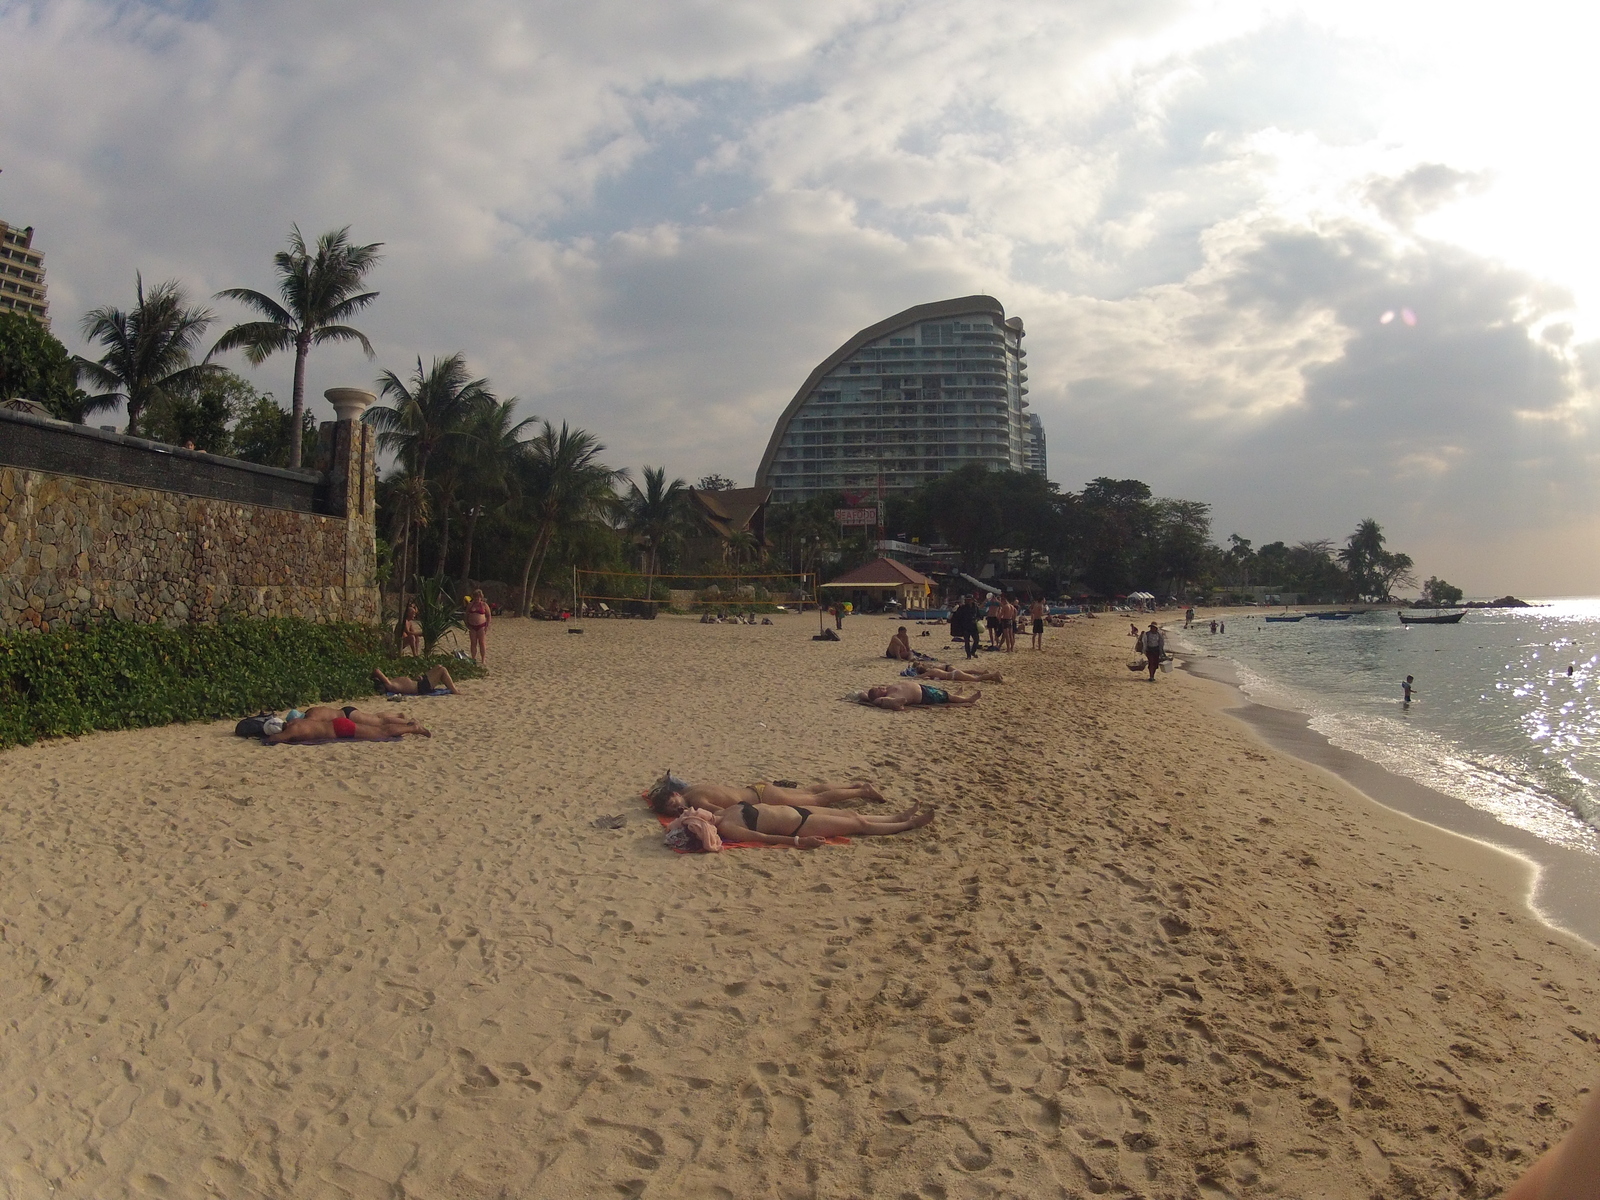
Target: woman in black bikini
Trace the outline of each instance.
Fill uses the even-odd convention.
[[[668,773],[651,788],[646,797],[653,812],[674,818],[686,808],[693,807],[719,812],[742,803],[828,807],[851,800],[883,801],[882,795],[869,783],[859,781],[844,785],[822,783],[803,786],[764,782],[743,786],[708,784],[690,784]]]
[[[718,811],[697,809],[713,822],[719,836],[724,842],[752,842],[810,850],[825,844],[827,838],[837,836],[887,836],[922,827],[934,819],[934,809],[918,806],[892,817],[869,816],[855,812],[824,809],[815,811],[804,806],[741,803]],[[689,831],[685,848],[705,848],[693,825],[686,822],[675,826],[668,836],[680,829]]]

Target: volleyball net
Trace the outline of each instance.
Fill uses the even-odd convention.
[[[818,579],[815,572],[785,572],[738,574],[701,573],[697,574],[636,572],[611,570],[574,569],[573,596],[579,612],[602,605],[682,606],[694,609],[747,606],[761,604],[818,603]]]

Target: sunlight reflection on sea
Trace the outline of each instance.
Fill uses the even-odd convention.
[[[1558,845],[1600,855],[1600,642],[1600,599],[1558,600],[1530,609],[1471,610],[1459,626],[1403,626],[1392,611],[1373,612],[1345,621],[1266,622],[1261,616],[1232,616],[1225,634],[1211,635],[1207,622],[1173,630],[1175,644],[1194,652],[1233,659],[1243,691],[1258,702],[1303,711],[1314,729],[1340,747],[1489,813],[1502,822]],[[1414,674],[1417,700],[1409,706],[1401,702],[1400,682]]]

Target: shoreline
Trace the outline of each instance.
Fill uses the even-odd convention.
[[[1221,711],[1248,727],[1265,743],[1284,754],[1333,775],[1369,801],[1447,834],[1491,848],[1522,867],[1518,872],[1526,878],[1522,901],[1536,918],[1553,929],[1600,949],[1600,911],[1592,901],[1600,892],[1600,858],[1552,844],[1531,833],[1507,825],[1461,799],[1394,772],[1354,752],[1336,746],[1310,726],[1310,716],[1300,710],[1264,704],[1247,695],[1238,683],[1233,662],[1226,655],[1181,651],[1179,668],[1226,689],[1234,703]]]

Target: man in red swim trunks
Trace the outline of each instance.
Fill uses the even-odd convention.
[[[431,737],[429,731],[414,722],[371,717],[351,707],[342,710],[321,708],[286,724],[281,731],[263,739],[266,744],[278,744],[342,739],[357,740],[390,740],[408,733]]]

